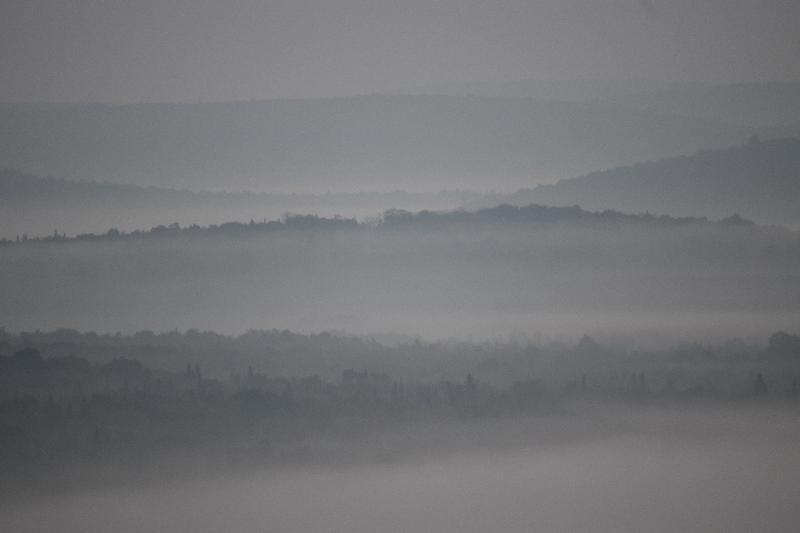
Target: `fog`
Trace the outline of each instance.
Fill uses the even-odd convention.
[[[206,532],[234,529],[238,531],[331,531],[354,532],[414,531],[589,531],[596,532],[673,531],[698,532],[793,531],[800,516],[797,506],[798,460],[796,414],[775,407],[757,408],[644,409],[594,408],[563,420],[550,418],[506,420],[500,423],[444,422],[430,429],[439,435],[437,451],[417,452],[344,466],[291,467],[235,474],[214,474],[161,486],[148,484],[7,502],[0,510],[0,526],[9,531],[76,532],[88,530]],[[414,429],[402,433],[373,436],[366,441],[375,447],[416,449]]]
[[[480,532],[795,532],[800,524],[800,94],[800,3],[790,0],[186,0],[3,0],[0,14],[0,532],[87,532]]]
[[[800,249],[795,231],[746,225],[698,223],[640,225],[636,222],[618,224],[505,222],[454,223],[439,227],[422,224],[396,227],[364,225],[338,229],[319,228],[266,230],[231,238],[197,231],[114,240],[31,242],[1,247],[0,282],[7,304],[0,312],[0,321],[14,330],[69,327],[81,330],[126,331],[198,328],[229,333],[268,328],[304,331],[343,330],[360,334],[397,333],[435,339],[454,337],[482,339],[520,334],[572,339],[597,331],[668,333],[688,337],[764,336],[797,323],[799,299],[797,277]]]
[[[793,531],[797,519],[797,404],[800,394],[799,282],[800,244],[797,232],[732,217],[719,221],[535,206],[505,206],[471,212],[390,212],[365,224],[352,219],[293,216],[277,221],[202,227],[158,227],[150,231],[3,241],[0,247],[0,290],[6,302],[0,314],[0,394],[0,528],[16,531],[428,531]]]

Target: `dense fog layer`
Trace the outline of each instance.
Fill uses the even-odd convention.
[[[117,240],[30,242],[0,248],[0,288],[6,303],[0,311],[0,323],[14,329],[70,327],[82,330],[125,331],[199,328],[236,334],[251,328],[286,328],[297,331],[341,329],[357,333],[391,332],[432,338],[455,337],[485,338],[512,335],[574,336],[610,329],[632,335],[643,332],[680,333],[679,337],[765,336],[780,328],[792,328],[800,311],[800,245],[795,232],[740,224],[621,225],[504,223],[500,222],[432,227],[418,225],[394,227],[362,225],[340,229],[287,229],[234,237],[187,232]]]
[[[796,415],[774,406],[769,409],[700,408],[689,411],[646,409],[640,410],[594,409],[590,419],[582,415],[567,418],[513,419],[500,422],[443,422],[435,427],[378,435],[357,442],[387,449],[412,448],[424,432],[424,440],[438,439],[440,449],[450,449],[451,454],[419,454],[347,467],[297,467],[218,476],[201,476],[192,482],[70,493],[55,498],[12,501],[0,508],[0,527],[6,531],[76,533],[89,530],[198,532],[237,531],[323,531],[357,533],[421,531],[466,532],[590,531],[595,532],[794,532],[800,513],[797,507],[798,461]]]

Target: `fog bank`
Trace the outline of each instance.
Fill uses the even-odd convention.
[[[528,444],[473,450],[444,457],[368,466],[286,469],[162,486],[74,493],[53,499],[11,503],[0,510],[0,526],[9,531],[75,533],[89,530],[202,532],[231,531],[322,531],[360,533],[421,531],[462,532],[528,532],[534,530],[574,532],[793,532],[800,516],[796,503],[798,482],[795,416],[782,411],[701,409],[693,414],[670,411],[605,411],[617,432],[584,435],[558,443],[557,435],[565,430],[552,420],[526,421],[523,426],[552,432],[549,443],[532,436]],[[462,428],[462,437],[468,442],[476,430]],[[511,423],[499,432],[508,433]]]

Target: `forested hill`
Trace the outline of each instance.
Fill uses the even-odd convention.
[[[722,150],[701,151],[691,156],[671,158],[598,172],[518,192],[513,195],[487,198],[486,203],[505,201],[518,205],[526,205],[532,202],[554,205],[580,205],[588,209],[610,209],[631,212],[667,213],[674,216],[705,216],[717,218],[736,213],[759,222],[797,225],[800,221],[800,138],[791,138],[763,141],[754,138],[744,145]]]
[[[232,222],[216,225],[204,226],[194,225],[183,227],[176,223],[156,226],[148,230],[122,232],[114,228],[99,234],[89,233],[72,236],[56,233],[46,237],[32,238],[0,239],[0,244],[60,242],[193,237],[253,237],[277,231],[300,231],[363,230],[386,231],[407,229],[442,230],[475,229],[485,225],[500,229],[523,226],[540,227],[573,226],[610,229],[628,227],[651,228],[668,228],[680,226],[755,226],[753,222],[735,214],[718,221],[711,221],[704,217],[674,217],[666,215],[630,214],[608,210],[600,212],[587,211],[578,206],[554,207],[533,204],[523,207],[505,204],[494,207],[472,211],[459,210],[442,212],[426,211],[413,212],[397,209],[387,210],[379,221],[359,222],[354,218],[332,217],[321,217],[317,215],[287,215],[278,220],[241,222]]]
[[[70,329],[13,333],[0,329],[0,401],[16,392],[33,392],[32,383],[42,388],[60,382],[62,392],[70,393],[91,364],[117,366],[117,370],[136,370],[141,376],[142,365],[161,372],[179,372],[199,365],[208,379],[224,379],[236,374],[244,377],[249,371],[268,372],[274,378],[300,378],[315,375],[325,379],[335,379],[348,370],[356,369],[376,373],[390,373],[400,379],[434,381],[462,377],[470,373],[484,381],[496,384],[509,384],[530,372],[537,362],[552,360],[553,365],[540,367],[536,374],[541,378],[573,378],[583,370],[612,375],[615,369],[641,370],[645,368],[662,373],[672,364],[705,372],[709,364],[730,368],[760,364],[787,363],[800,364],[800,335],[778,331],[754,343],[735,339],[719,343],[682,343],[656,350],[627,347],[585,336],[573,343],[540,344],[505,341],[470,342],[466,341],[424,342],[418,339],[386,344],[370,338],[331,332],[303,334],[286,330],[253,330],[234,336],[198,330],[159,332],[144,330],[132,334],[83,332]]]

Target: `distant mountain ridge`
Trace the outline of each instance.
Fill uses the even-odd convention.
[[[515,98],[529,98],[577,102],[600,101],[608,101],[622,97],[655,92],[694,88],[696,84],[688,82],[672,82],[642,79],[622,80],[596,79],[548,80],[529,78],[515,80],[447,82],[409,89],[407,92],[411,94],[436,94],[458,96],[473,96]]]
[[[0,238],[13,238],[17,235],[40,236],[54,233],[69,234],[104,232],[111,228],[127,231],[174,223],[207,225],[218,224],[231,220],[261,220],[279,217],[288,212],[363,218],[377,216],[384,210],[398,208],[417,210],[426,209],[452,209],[482,197],[480,193],[462,190],[446,190],[428,193],[416,193],[400,191],[382,192],[332,192],[316,194],[193,191],[93,181],[38,177],[13,169],[0,169]]]
[[[166,207],[174,207],[184,205],[202,205],[213,206],[222,204],[285,205],[294,206],[306,204],[310,206],[347,201],[355,203],[363,202],[366,206],[378,200],[396,200],[400,206],[404,201],[412,201],[427,197],[456,199],[462,201],[481,197],[480,193],[464,190],[445,190],[428,193],[416,193],[397,190],[388,192],[365,191],[359,192],[327,192],[318,194],[304,193],[286,193],[201,191],[84,180],[71,180],[60,178],[35,176],[13,168],[0,168],[0,208],[75,207],[96,202],[110,202],[112,206],[121,208]]]
[[[77,105],[0,105],[0,166],[18,168],[33,174],[185,189],[274,191],[375,190],[508,189],[625,164],[741,142],[754,131],[709,120],[633,110],[611,103],[546,101],[527,98],[420,96],[370,96],[309,100],[285,100],[200,104]]]
[[[791,138],[761,141],[755,138],[745,145],[719,150],[705,150],[690,156],[671,158],[608,170],[562,180],[556,183],[522,190],[510,195],[493,195],[481,201],[479,205],[492,205],[502,201],[522,206],[533,202],[551,205],[580,205],[586,209],[599,210],[609,209],[635,213],[648,212],[678,216],[707,216],[713,218],[722,218],[736,213],[761,223],[776,223],[794,225],[800,223],[800,138]]]
[[[476,96],[551,99],[578,102],[607,102],[631,109],[689,117],[698,117],[733,124],[764,129],[764,134],[770,128],[800,123],[800,83],[782,81],[720,84],[658,81],[652,80],[576,80],[548,81],[529,79],[527,80],[441,84],[415,90],[421,94],[472,95]]]
[[[783,126],[800,121],[800,82],[766,82],[764,83],[743,83],[663,89],[611,98],[608,101],[643,110],[687,116],[700,117],[745,126],[764,128]]]

